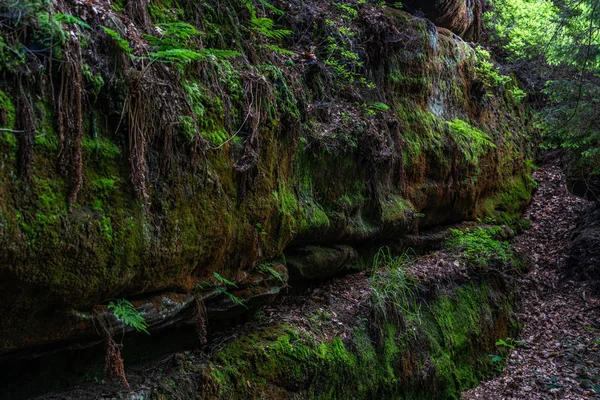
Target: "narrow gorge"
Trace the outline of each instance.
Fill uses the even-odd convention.
[[[518,237],[532,222],[522,216],[538,185],[532,175],[540,159],[540,125],[523,89],[523,78],[494,61],[486,41],[486,1],[424,1],[420,2],[279,0],[1,0],[0,5],[0,375],[0,399],[246,399],[455,398],[501,371],[508,358],[497,342],[517,339],[522,329],[520,281],[538,262]],[[584,181],[571,169],[575,187]]]

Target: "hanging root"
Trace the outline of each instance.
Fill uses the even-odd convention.
[[[196,332],[198,335],[201,345],[205,345],[207,342],[207,324],[208,322],[206,310],[204,302],[197,294],[195,298],[196,307],[195,324]]]
[[[240,201],[244,198],[248,188],[252,182],[252,172],[257,165],[260,151],[259,128],[260,124],[266,122],[267,118],[268,107],[275,98],[268,84],[263,77],[248,76],[245,85],[246,121],[242,125],[241,131],[246,122],[251,125],[251,133],[245,144],[244,150],[240,159],[234,166],[235,170],[241,173],[241,192]]]
[[[141,94],[138,92],[131,95],[128,100],[128,111],[129,147],[129,156],[131,172],[131,179],[137,196],[147,202],[148,196],[146,185],[148,168],[146,158],[146,139],[145,135],[147,119],[146,104]]]
[[[122,344],[118,344],[114,341],[113,336],[108,323],[104,316],[96,309],[94,309],[94,323],[97,333],[105,337],[105,375],[108,381],[120,384],[130,390],[130,386],[125,375],[124,364],[121,353]]]
[[[82,137],[82,94],[83,86],[81,66],[81,55],[79,41],[72,37],[64,47],[64,59],[61,65],[61,82],[57,105],[58,125],[61,144],[61,149],[59,157],[59,162],[61,170],[70,181],[71,189],[69,196],[69,205],[72,206],[76,201],[83,182]]]
[[[105,366],[105,374],[108,380],[116,383],[120,383],[130,390],[130,386],[126,378],[123,360],[121,356],[121,349],[122,345],[118,345],[110,335],[106,335]]]
[[[28,181],[30,180],[31,172],[31,168],[33,161],[33,153],[35,130],[35,114],[32,106],[24,91],[21,83],[19,81],[19,90],[20,92],[18,106],[18,130],[22,131],[19,142],[18,159],[18,168],[19,174],[23,180]]]

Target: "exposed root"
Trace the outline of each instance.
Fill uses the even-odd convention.
[[[267,120],[267,111],[269,106],[274,100],[274,96],[271,91],[269,83],[261,76],[251,76],[246,76],[245,86],[246,119],[242,126],[251,125],[251,132],[249,137],[246,141],[242,156],[238,162],[234,165],[235,170],[241,173],[241,194],[240,199],[244,198],[247,192],[248,187],[252,182],[252,170],[257,166],[260,151],[259,126]]]
[[[114,341],[112,333],[108,326],[107,321],[105,321],[104,317],[95,310],[94,321],[97,322],[100,329],[100,334],[105,337],[105,375],[108,381],[117,383],[122,385],[129,390],[131,388],[125,375],[124,364],[121,354],[122,344],[118,344]]]
[[[196,332],[198,335],[201,345],[204,345],[208,343],[207,336],[207,325],[208,321],[207,314],[205,306],[204,301],[197,296],[195,299],[196,307],[195,324]]]
[[[106,335],[105,362],[105,373],[108,380],[110,381],[122,383],[127,389],[131,389],[125,374],[123,360],[121,356],[121,349],[122,345],[118,345],[111,336]]]
[[[128,128],[129,150],[129,157],[131,172],[131,180],[137,196],[145,201],[149,200],[146,186],[148,166],[146,159],[146,150],[147,146],[145,133],[147,129],[148,120],[147,115],[149,114],[147,109],[148,103],[147,99],[141,93],[141,91],[135,91],[129,95],[128,102]]]
[[[61,65],[61,82],[57,105],[58,124],[61,147],[59,158],[60,169],[70,181],[71,185],[68,201],[70,206],[75,203],[83,182],[82,137],[82,103],[83,85],[81,65],[82,65],[80,44],[77,38],[71,38],[65,45],[63,49],[64,55],[64,61]]]
[[[36,129],[35,124],[35,115],[34,110],[29,100],[26,96],[21,83],[19,83],[19,91],[18,114],[17,118],[18,130],[22,131],[19,142],[18,159],[18,166],[19,174],[23,180],[28,181],[30,180],[31,172],[31,168],[33,161],[33,154],[34,138]]]

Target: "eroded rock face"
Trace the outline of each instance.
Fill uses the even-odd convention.
[[[406,0],[402,2],[407,5],[414,13],[421,14],[431,20],[437,25],[448,29],[467,40],[477,40],[482,30],[482,7],[481,0]]]
[[[276,265],[287,248],[325,245],[350,260],[355,256],[344,245],[375,244],[433,226],[479,217],[514,218],[529,196],[526,161],[529,154],[524,110],[503,94],[504,88],[486,86],[476,74],[476,58],[471,46],[428,21],[391,8],[356,4],[351,14],[340,16],[340,8],[328,2],[312,2],[306,7],[286,2],[274,2],[286,12],[277,22],[303,38],[289,43],[294,57],[254,43],[256,33],[246,2],[232,1],[227,6],[210,1],[191,9],[152,11],[153,23],[173,23],[164,14],[193,26],[202,14],[206,27],[218,24],[220,33],[203,37],[203,47],[230,51],[184,63],[182,69],[168,62],[142,63],[149,44],[131,24],[141,18],[86,2],[65,10],[91,26],[73,30],[73,38],[62,49],[70,60],[67,68],[88,70],[81,95],[81,132],[74,124],[68,144],[58,130],[66,124],[54,99],[66,99],[67,92],[55,93],[75,81],[67,73],[51,75],[21,75],[29,80],[22,93],[14,88],[11,76],[1,83],[0,104],[8,129],[20,130],[15,113],[24,96],[35,101],[36,142],[25,142],[33,157],[22,160],[18,135],[2,130],[0,153],[0,349],[6,352],[77,339],[90,325],[74,319],[115,298],[143,299],[175,292],[185,300],[203,282],[215,283],[215,273],[239,286],[234,296],[250,303],[272,298],[283,284],[271,280],[259,289],[242,283],[266,264]],[[310,51],[314,43],[327,43],[332,18],[362,46],[351,59],[332,65],[328,47]],[[223,295],[206,306],[215,316],[238,312],[244,307],[232,306]],[[332,276],[341,269],[339,262],[322,262],[316,271],[298,267],[312,277]],[[61,163],[62,148],[71,144],[75,165]],[[46,59],[32,55],[30,62],[44,71]],[[458,7],[457,21],[469,21],[467,9]],[[129,48],[107,32],[123,32]],[[21,162],[29,163],[30,180],[21,175]],[[308,36],[301,34],[312,24],[319,25]],[[90,44],[79,50],[76,40]]]

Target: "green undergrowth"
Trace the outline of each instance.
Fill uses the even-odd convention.
[[[367,318],[357,318],[350,337],[317,341],[293,326],[277,324],[254,333],[243,335],[225,346],[210,362],[208,384],[215,392],[201,394],[206,398],[286,398],[293,395],[299,398],[318,399],[375,398],[422,399],[443,399],[458,398],[460,391],[470,388],[492,373],[492,365],[487,355],[497,338],[515,332],[507,317],[511,306],[506,297],[488,283],[470,283],[446,293],[438,293],[417,309],[402,311],[404,325],[389,321],[378,324],[375,331]],[[179,384],[176,378],[171,384],[176,391]]]
[[[465,259],[473,265],[483,269],[491,267],[496,268],[503,268],[512,267],[518,270],[523,267],[522,262],[518,254],[512,247],[508,240],[511,234],[506,227],[498,226],[492,226],[490,227],[481,227],[469,228],[465,230],[453,229],[448,245],[449,249],[460,253],[461,257]]]

